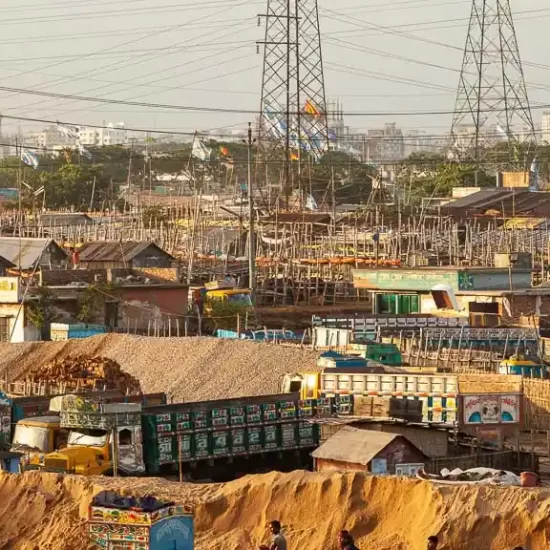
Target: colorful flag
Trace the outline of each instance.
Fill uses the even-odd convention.
[[[210,148],[206,147],[202,141],[196,138],[193,143],[192,156],[204,162],[210,160],[210,156],[212,151]]]
[[[318,108],[314,105],[312,101],[308,99],[305,104],[304,108],[304,112],[307,114],[312,115],[318,118],[321,114]]]
[[[74,139],[78,139],[80,134],[79,133],[80,129],[79,128],[75,126],[65,125],[58,122],[57,124],[57,128],[60,133],[66,137]]]
[[[231,154],[228,148],[224,146],[220,146],[219,150],[221,155],[227,157],[231,155]]]
[[[295,161],[299,160],[299,156],[297,152],[292,151],[290,154],[290,160]]]
[[[33,167],[36,171],[39,165],[39,160],[36,154],[29,150],[25,148],[21,148],[21,158],[22,162],[29,166]]]

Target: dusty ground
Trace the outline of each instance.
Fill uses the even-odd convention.
[[[9,344],[0,344],[0,378],[5,378],[6,368],[9,380],[24,379],[27,372],[59,357],[82,355],[108,357],[118,362],[123,369],[138,379],[144,392],[165,392],[176,401],[192,401],[279,393],[284,374],[302,371],[316,371],[317,353],[311,350],[245,341],[235,341],[210,338],[153,338],[112,334],[85,339],[56,342]]]
[[[156,479],[133,479],[83,478],[50,474],[29,473],[22,476],[0,474],[0,548],[14,550],[74,550],[86,548],[86,510],[93,494],[106,487],[136,494],[151,493],[181,502],[194,504],[197,536],[196,550],[253,550],[265,539],[265,525],[271,519],[280,518],[286,530],[291,549],[317,550],[334,548],[337,531],[342,528],[350,529],[355,534],[361,550],[424,550],[426,537],[431,534],[440,535],[443,550],[507,550],[521,544],[531,550],[542,550],[550,547],[550,491],[542,489],[500,488],[463,486],[459,487],[438,487],[425,482],[392,478],[376,478],[354,473],[335,473],[329,474],[294,472],[290,474],[273,473],[260,476],[250,476],[227,484],[209,485],[179,484]]]

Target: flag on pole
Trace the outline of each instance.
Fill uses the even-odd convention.
[[[193,145],[192,152],[192,156],[204,162],[210,160],[210,156],[212,151],[210,148],[206,147],[202,141],[198,139],[195,139]]]
[[[80,129],[78,127],[69,125],[65,125],[58,122],[57,124],[57,128],[59,132],[67,138],[78,139],[80,134],[79,133]]]
[[[310,99],[307,99],[304,108],[304,112],[307,114],[312,115],[316,117],[318,117],[322,114],[319,110],[313,103]]]
[[[39,160],[36,154],[26,148],[21,148],[21,158],[22,162],[29,166],[33,167],[36,171],[39,165]]]
[[[89,160],[92,160],[93,156],[91,152],[89,150],[85,149],[83,145],[79,142],[77,144],[79,154]]]
[[[228,148],[224,146],[220,146],[219,150],[221,155],[225,157],[227,157],[231,155],[231,154]]]
[[[299,160],[299,157],[298,152],[292,151],[290,154],[290,159],[291,161],[295,161]]]

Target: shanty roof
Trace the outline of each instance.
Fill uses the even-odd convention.
[[[44,226],[62,226],[85,225],[94,224],[93,220],[85,213],[47,213],[41,215],[40,220]]]
[[[85,244],[79,251],[79,258],[81,262],[126,262],[130,261],[141,253],[149,248],[155,248],[162,256],[173,257],[152,242],[120,242],[118,241],[114,242],[102,241],[100,242],[93,242]]]
[[[41,259],[45,251],[53,247],[66,256],[64,251],[51,239],[35,238],[0,237],[0,255],[14,265],[24,270],[32,269]]]
[[[456,218],[466,218],[496,212],[501,216],[506,217],[526,216],[531,217],[550,217],[550,193],[498,188],[484,189],[478,192],[451,202],[442,207],[442,211]]]
[[[342,428],[332,436],[311,454],[314,458],[366,465],[374,458],[395,439],[403,436],[399,434],[360,429],[348,426]]]

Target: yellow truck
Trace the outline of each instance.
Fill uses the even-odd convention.
[[[60,427],[60,417],[54,414],[47,416],[43,416],[28,418],[18,421],[15,429],[11,447],[11,451],[23,454],[21,464],[23,469],[37,468],[44,464],[44,457],[48,454],[67,445],[68,435],[68,430]]]
[[[17,423],[12,450],[22,452],[28,451],[28,457],[24,462],[24,469],[40,469],[88,475],[112,474],[115,470],[124,475],[137,475],[145,471],[141,438],[141,403],[119,403],[97,404],[75,395],[67,395],[59,398],[59,416],[41,417],[23,420]]]
[[[230,282],[225,282],[215,281],[210,283],[206,283],[204,289],[204,309],[205,313],[211,313],[213,309],[213,305],[217,302],[229,303],[242,308],[244,310],[253,309],[251,290],[235,288],[234,284]]]

